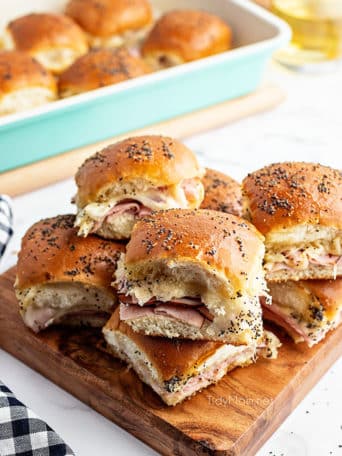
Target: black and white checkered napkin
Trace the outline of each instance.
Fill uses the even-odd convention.
[[[7,456],[74,456],[73,452],[62,440],[45,422],[40,419],[29,409],[24,406],[13,394],[7,387],[0,382],[0,456]]]
[[[74,456],[74,453],[52,429],[14,396],[12,392],[0,381],[0,456]],[[4,252],[13,233],[12,226],[12,213],[10,199],[6,196],[0,195],[0,260]]]
[[[4,253],[8,243],[13,233],[12,226],[13,217],[12,212],[10,200],[7,196],[0,195],[0,258]]]

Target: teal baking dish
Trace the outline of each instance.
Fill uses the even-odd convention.
[[[156,0],[152,2],[158,12],[176,8],[201,8],[219,15],[231,25],[234,35],[234,50],[115,85],[51,103],[29,111],[0,118],[0,173],[11,169],[117,135],[249,93],[258,86],[266,64],[274,51],[285,44],[290,38],[290,30],[286,24],[266,11],[247,0]],[[65,0],[44,0],[44,10],[62,10]],[[23,7],[31,11],[32,3],[25,0],[12,0],[14,10],[23,14]],[[20,3],[21,8],[15,8],[16,4]]]

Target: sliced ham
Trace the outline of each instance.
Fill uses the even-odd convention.
[[[210,368],[206,369],[194,376],[190,378],[182,390],[172,394],[182,394],[191,395],[205,387],[220,380],[227,372],[240,365],[242,366],[247,363],[252,362],[254,355],[254,348],[246,346],[247,347],[234,347],[230,356],[224,360],[220,360],[212,365]]]
[[[53,323],[68,322],[68,319],[81,319],[83,318],[88,319],[103,320],[104,322],[110,317],[110,312],[100,311],[92,309],[78,309],[80,310],[66,309],[64,312],[59,309],[48,307],[37,308],[30,305],[23,317],[25,324],[37,333],[42,330],[53,324]]]
[[[301,267],[297,266],[291,266],[285,262],[279,262],[272,264],[271,268],[272,272],[276,272],[280,270],[303,269],[308,268],[310,264],[321,266],[328,266],[330,265],[341,266],[342,260],[342,256],[337,255],[325,254],[316,257],[312,257],[308,256],[303,261],[303,252],[297,251],[291,252],[291,256],[287,256],[291,262],[297,263]]]
[[[176,319],[177,320],[184,322],[194,327],[201,328],[204,322],[205,318],[201,313],[196,310],[183,307],[171,304],[165,303],[167,304],[161,304],[154,308],[154,313],[158,315],[165,315]]]
[[[136,305],[134,305],[120,304],[120,319],[123,321],[142,317],[149,316],[154,314],[154,308],[152,307],[143,307]]]
[[[272,267],[270,267],[267,265],[266,264],[266,269],[270,270],[273,272],[277,272],[281,270],[292,270],[293,268],[289,266],[285,263],[277,262],[272,264]]]
[[[97,221],[92,230],[93,233],[98,230],[102,224],[110,218],[115,217],[121,215],[125,213],[128,214],[132,214],[138,217],[142,217],[151,214],[151,209],[143,205],[139,202],[135,200],[127,199],[128,200],[123,200],[118,203],[107,212],[101,219]]]
[[[120,318],[122,321],[154,315],[165,315],[198,328],[201,328],[206,318],[196,309],[188,308],[184,306],[176,305],[169,303],[163,303],[156,306],[143,306],[128,304],[124,304],[120,303]]]
[[[196,307],[202,305],[201,298],[197,297],[198,298],[185,297],[183,298],[172,298],[171,303],[176,304],[184,305],[189,306],[194,306]]]
[[[294,318],[287,315],[282,311],[281,307],[276,305],[277,304],[272,304],[272,306],[263,307],[263,315],[266,320],[272,321],[285,329],[295,342],[300,342],[304,340],[308,345],[310,347],[319,342],[324,338],[327,332],[335,328],[341,324],[342,320],[342,309],[336,313],[335,317],[331,320],[331,324],[321,328],[315,332],[314,337],[310,337]]]
[[[107,214],[103,217],[102,223],[109,218],[111,218],[114,216],[122,215],[124,213],[128,214],[132,214],[138,217],[141,216],[147,215],[151,213],[151,209],[143,205],[139,202],[135,200],[122,200],[109,210]]]
[[[322,255],[316,258],[311,258],[310,261],[312,264],[319,265],[335,265],[339,264],[342,258],[341,256],[336,255],[324,254],[326,255]]]
[[[272,306],[263,306],[263,315],[265,319],[272,321],[285,329],[296,342],[301,340],[305,340],[311,347],[315,342],[310,338],[299,324],[294,318],[287,315],[275,304],[273,302]],[[299,334],[300,338],[297,338]]]
[[[55,316],[56,310],[51,307],[43,307],[37,308],[33,306],[29,306],[27,310],[23,316],[23,319],[26,325],[27,326],[37,333],[42,330],[48,327],[50,323]]]
[[[198,181],[197,181],[193,179],[184,179],[182,183],[182,187],[186,195],[192,197],[192,198],[196,198],[198,193]]]

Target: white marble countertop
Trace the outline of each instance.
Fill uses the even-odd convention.
[[[292,74],[272,63],[267,72],[267,79],[277,83],[288,92],[288,100],[274,111],[250,118],[224,128],[197,136],[186,141],[199,155],[203,163],[224,171],[238,179],[242,179],[247,172],[272,161],[293,160],[317,161],[342,169],[342,124],[341,117],[342,95],[342,69],[334,73],[317,75]],[[0,350],[0,377],[17,395],[23,401],[50,424],[74,450],[77,456],[109,456],[113,454],[121,454],[141,456],[155,454],[152,450],[52,383]],[[309,456],[342,455],[342,358],[330,370],[274,434],[259,452],[257,456]],[[14,264],[22,235],[29,226],[38,219],[73,210],[69,201],[74,192],[73,182],[69,180],[14,199],[15,234],[0,266],[0,273]]]

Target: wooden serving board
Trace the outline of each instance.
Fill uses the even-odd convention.
[[[149,387],[140,382],[136,375],[122,363],[103,352],[99,347],[102,339],[100,331],[87,329],[74,331],[66,328],[50,329],[39,335],[35,335],[24,326],[19,315],[13,288],[15,270],[11,269],[0,277],[0,347],[25,363],[164,455],[184,456],[197,455],[233,456],[237,455],[252,456],[333,363],[342,353],[342,326],[330,334],[324,342],[311,349],[296,345],[284,338],[277,361],[260,360],[250,367],[236,369],[223,378],[218,384],[207,389],[176,407],[166,407]]]

